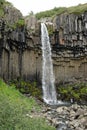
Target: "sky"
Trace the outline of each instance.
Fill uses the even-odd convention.
[[[35,13],[47,10],[52,9],[55,7],[67,7],[76,5],[81,4],[87,3],[87,0],[6,0],[12,3],[15,7],[21,11],[24,16],[28,15],[32,10],[33,12],[34,13]]]

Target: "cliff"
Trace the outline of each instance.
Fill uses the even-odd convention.
[[[78,14],[79,15],[73,13],[73,14],[66,13],[66,12],[59,15],[53,18],[55,19],[51,20],[51,24],[53,27],[53,34],[51,29],[51,33],[50,37],[52,45],[52,49],[53,55],[52,54],[53,59],[54,69],[56,83],[59,82],[64,82],[62,83],[71,82],[86,81],[87,79],[87,43],[87,12],[85,11],[84,13]],[[47,20],[47,24],[49,25],[49,23]],[[48,28],[49,30],[49,27]]]
[[[48,29],[49,32],[52,49],[52,54],[56,83],[63,82],[69,82],[86,81],[87,79],[87,37],[86,39],[87,31],[87,13],[86,11],[79,14],[69,13],[65,12],[61,14],[56,15],[55,17],[51,17],[38,20],[35,15],[31,15],[31,16],[25,18],[25,22],[22,15],[19,10],[15,9],[12,5],[7,4],[3,6],[4,14],[4,15],[0,17],[0,77],[4,78],[6,80],[17,79],[15,78],[21,77],[25,80],[35,80],[39,82],[41,82],[42,74],[42,58],[41,43],[41,39],[40,37],[41,33],[40,28],[40,23],[44,21],[46,22]]]
[[[87,33],[87,12],[86,10],[87,4],[83,4],[85,5],[80,5],[73,10],[72,11],[72,7],[66,10],[64,7],[63,10],[64,8],[63,12],[53,17],[45,17],[40,19],[35,22],[35,20],[34,19],[35,24],[34,24],[36,28],[36,25],[42,23],[40,22],[45,22],[47,26],[49,32],[51,45],[52,47],[52,55],[54,67],[54,71],[55,75],[56,83],[63,82],[71,82],[86,81],[87,79],[87,58],[86,59],[87,53],[87,37],[86,39]],[[31,23],[27,21],[28,26]],[[39,29],[38,33],[38,35],[40,31]],[[80,10],[78,9],[80,6]],[[36,31],[34,28],[34,32]],[[40,74],[41,76],[41,72],[40,70]],[[30,28],[32,27],[31,25]]]
[[[66,12],[55,17],[53,21],[53,23],[55,31],[54,30],[55,36],[55,44],[53,46],[53,50],[57,55],[58,56],[53,56],[55,60],[54,61],[54,65],[56,69],[54,69],[56,74],[56,81],[58,80],[62,82],[73,82],[85,80],[86,82],[87,78],[87,59],[87,12],[85,11],[86,12],[77,15],[77,14],[72,13],[70,14]]]
[[[3,2],[2,2],[0,6],[2,10],[3,13],[0,16],[0,77],[6,80],[8,80],[15,79],[19,77],[23,77],[26,80],[35,80],[36,78],[36,70],[37,72],[36,68],[37,68],[36,64],[36,57],[35,40],[35,36],[30,34],[28,28],[26,28],[25,22],[23,17],[20,11],[18,10],[9,3],[5,1]],[[39,39],[38,41],[37,39],[37,44],[40,43]],[[38,65],[40,62],[37,63]],[[38,66],[39,68],[39,65]]]

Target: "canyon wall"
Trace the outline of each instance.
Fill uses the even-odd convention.
[[[51,41],[52,51],[53,67],[54,65],[55,84],[63,82],[61,83],[71,82],[86,81],[87,79],[87,12],[83,12],[85,13],[78,15],[65,13],[57,16],[53,19],[51,19],[47,21],[45,20],[46,23],[49,31],[49,28],[51,28],[50,41]],[[1,18],[0,23],[0,77],[6,80],[10,80],[15,79],[21,77],[25,80],[37,81],[41,84],[42,76],[42,55],[41,44],[41,40],[40,35],[41,37],[40,26],[40,21],[36,20],[36,18],[32,17],[31,21],[30,17],[28,22],[28,17],[25,21],[26,23],[27,24],[20,27],[14,28],[16,29],[8,28],[7,25],[6,20]],[[17,17],[22,17],[21,15]],[[32,21],[32,24],[29,22]]]
[[[54,29],[55,30],[54,33],[55,33],[54,37],[53,52],[56,54],[53,54],[54,64],[54,70],[55,74],[56,82],[71,82],[82,81],[87,80],[87,12],[84,12],[84,13],[76,15],[77,14],[69,14],[67,13],[61,14],[55,17],[53,21]]]
[[[38,36],[30,36],[27,31],[25,27],[26,26],[18,27],[15,29],[8,28],[10,29],[8,29],[6,25],[4,20],[1,20],[0,27],[0,77],[4,79],[5,80],[9,80],[16,79],[20,77],[21,77],[25,80],[32,80],[30,81],[38,80],[36,81],[41,82],[41,73],[42,69],[41,65],[42,61],[41,50],[40,37]]]

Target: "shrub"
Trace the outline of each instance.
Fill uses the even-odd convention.
[[[20,79],[17,80],[14,80],[10,83],[13,84],[14,84],[19,91],[24,94],[29,94],[40,99],[41,99],[41,94],[42,96],[41,90],[42,89],[37,86],[37,82],[36,81],[32,82],[28,82],[30,81],[26,82],[24,80]]]
[[[20,19],[15,23],[17,27],[19,27],[24,26],[25,22],[24,23],[24,19]]]
[[[82,101],[86,101],[87,99],[87,83],[78,83],[80,84],[76,84],[68,85],[58,86],[57,89],[58,94],[60,94],[62,99],[65,100],[71,101],[69,100],[71,99],[75,99],[73,100],[78,102]]]

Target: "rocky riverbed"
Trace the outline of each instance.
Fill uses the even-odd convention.
[[[55,126],[57,129],[58,130],[87,130],[87,106],[80,106],[76,104],[74,104],[68,107],[64,106],[63,106],[55,108],[47,108],[46,112],[44,114],[45,117],[49,120],[51,124]]]
[[[37,117],[45,117],[47,122],[48,122],[50,126],[51,125],[55,126],[56,130],[87,130],[87,106],[85,105],[71,104],[73,105],[67,106],[55,106],[57,107],[51,106],[43,105],[42,109],[40,113],[36,113],[35,111],[32,111],[32,115],[30,115],[31,118],[36,116]]]

